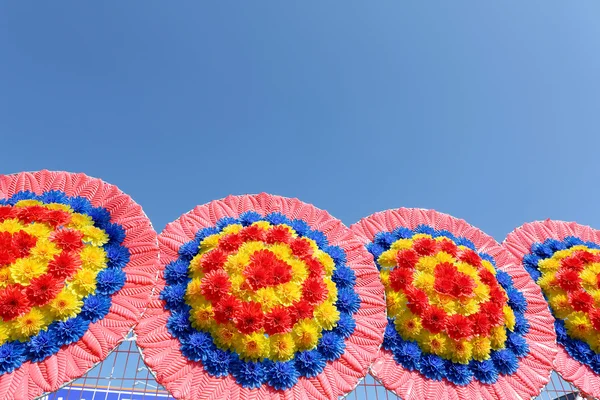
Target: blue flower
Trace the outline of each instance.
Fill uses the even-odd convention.
[[[588,248],[593,249],[599,249],[600,247],[600,245],[597,244],[591,241],[589,241],[585,242],[585,244]]]
[[[567,332],[563,321],[555,318],[554,325],[557,336],[557,341],[560,343],[564,343],[568,336],[567,337]]]
[[[519,291],[515,289],[510,289],[506,291],[509,298],[508,305],[514,310],[522,313],[527,310],[527,302],[523,294]]]
[[[327,246],[324,250],[327,254],[329,254],[334,261],[337,267],[338,266],[343,265],[347,260],[347,258],[346,254],[342,248],[338,246],[329,245],[331,246]]]
[[[74,211],[75,212],[85,214],[89,214],[90,210],[92,209],[92,205],[91,203],[87,198],[83,197],[72,197],[70,198],[69,198],[67,203]]]
[[[231,353],[229,353],[220,349],[216,349],[208,353],[208,357],[203,362],[204,369],[212,376],[217,377],[223,377],[228,375],[229,373],[230,364],[232,357]]]
[[[165,268],[164,276],[167,284],[172,285],[179,283],[187,283],[189,279],[188,274],[188,264],[182,260],[178,259],[169,263]]]
[[[597,374],[600,374],[600,354],[594,354],[593,357],[591,357],[589,364],[590,368]]]
[[[217,221],[215,225],[216,227],[219,231],[223,230],[227,226],[239,223],[240,222],[236,219],[232,217],[223,217]]]
[[[444,361],[441,357],[432,354],[422,355],[420,362],[420,366],[419,371],[425,376],[430,379],[438,381],[442,380],[446,375],[446,370]]]
[[[304,351],[296,354],[294,361],[296,369],[303,376],[309,378],[315,377],[322,372],[326,364],[326,361],[318,351],[314,350]]]
[[[412,237],[413,235],[413,231],[408,228],[404,227],[401,227],[394,229],[392,233],[395,239],[407,239]]]
[[[103,247],[107,254],[108,260],[107,267],[120,269],[125,267],[130,260],[130,254],[129,250],[125,247],[117,244],[109,244]]]
[[[8,199],[0,199],[0,205],[8,205],[9,203],[8,204]]]
[[[332,279],[338,288],[345,287],[353,287],[356,282],[356,276],[353,270],[347,266],[343,265],[336,268],[333,273]]]
[[[110,223],[105,226],[105,231],[109,236],[112,243],[120,244],[124,241],[126,237],[126,233],[124,229],[120,224],[114,223]]]
[[[255,222],[261,221],[262,217],[259,213],[252,211],[248,211],[243,213],[239,216],[240,223],[244,226],[248,226]]]
[[[384,332],[383,344],[383,348],[392,352],[396,351],[394,350],[399,344],[399,336],[395,328],[393,321],[389,319]]]
[[[324,331],[320,340],[318,344],[317,349],[321,354],[326,361],[333,361],[339,358],[343,353],[345,348],[345,344],[343,338],[336,334],[332,332]]]
[[[342,312],[354,313],[358,311],[361,303],[360,298],[355,291],[351,288],[340,288],[338,291],[338,298],[335,304],[338,310]]]
[[[432,236],[436,234],[436,230],[432,227],[427,225],[421,224],[417,226],[414,231],[416,233],[432,235]]]
[[[535,282],[539,281],[538,280],[541,276],[541,274],[538,269],[530,267],[531,266],[525,265],[525,269],[529,274],[534,281]]]
[[[291,223],[292,228],[296,231],[297,234],[301,236],[305,236],[306,234],[310,229],[309,225],[304,221],[299,219],[294,219]]]
[[[262,363],[249,361],[247,362],[237,359],[233,359],[230,364],[230,370],[236,381],[239,384],[246,388],[258,388],[265,382],[266,378],[265,369]]]
[[[337,323],[337,325],[332,331],[340,336],[344,339],[346,339],[352,335],[356,327],[356,323],[354,319],[351,314],[347,313],[341,312],[340,317]]]
[[[328,241],[324,233],[320,231],[316,230],[310,230],[304,235],[308,238],[314,240],[319,248],[323,248],[328,245]]]
[[[81,339],[88,329],[90,321],[79,316],[65,320],[67,321],[59,321],[51,324],[48,330],[57,340],[59,346],[71,344]]]
[[[498,379],[498,372],[496,369],[492,360],[490,359],[484,361],[480,361],[472,360],[469,365],[469,367],[473,373],[475,378],[482,383],[487,384],[494,384]]]
[[[44,359],[57,352],[59,348],[56,338],[52,334],[51,332],[42,330],[36,335],[30,338],[26,345],[26,352],[29,359],[33,362],[39,362],[44,360]]]
[[[14,194],[8,201],[9,205],[14,205],[18,202],[22,200],[38,199],[38,196],[34,193],[30,191],[21,191],[19,192]]]
[[[555,239],[550,238],[545,240],[544,244],[547,246],[554,252],[566,249],[567,247],[564,243],[560,241]]]
[[[580,239],[580,238],[573,236],[567,236],[569,237],[565,237],[563,241],[568,248],[578,245],[580,245],[584,244],[583,240]]]
[[[512,351],[507,349],[502,349],[504,350],[499,350],[492,353],[491,357],[495,367],[498,372],[503,375],[510,375],[516,372],[518,368],[518,360],[516,356]]]
[[[269,362],[267,369],[267,383],[276,390],[287,390],[294,386],[298,380],[298,372],[294,366],[294,362]]]
[[[96,226],[103,229],[110,222],[111,216],[108,210],[102,207],[92,207],[88,212],[88,214],[93,220]]]
[[[513,333],[509,332],[507,340],[507,344],[509,349],[513,351],[516,356],[520,358],[526,356],[529,351],[529,347],[524,337],[518,334]]]
[[[374,243],[368,243],[366,246],[367,250],[374,256],[375,260],[385,251],[385,248],[378,244]]]
[[[395,361],[404,367],[405,369],[413,371],[414,370],[420,370],[422,357],[422,353],[419,347],[415,342],[409,341],[402,341],[397,345],[396,350],[393,354]]]
[[[447,360],[446,363],[446,378],[452,383],[459,386],[463,386],[467,385],[471,382],[473,374],[468,365],[461,364],[452,362]]]
[[[290,220],[283,214],[278,212],[274,212],[265,216],[265,220],[269,222],[273,225],[287,224],[289,225],[290,224]]]
[[[200,361],[205,362],[209,354],[215,350],[216,348],[209,333],[197,331],[193,331],[186,337],[182,340],[180,348],[183,355],[190,360],[195,361]]]
[[[164,300],[169,310],[178,310],[185,306],[185,302],[184,298],[186,293],[187,285],[186,283],[181,283],[179,284],[171,285],[167,286],[161,291],[160,295],[160,299]]]
[[[523,313],[515,313],[515,323],[514,332],[523,335],[527,334],[529,331],[530,325]]]
[[[108,313],[110,309],[111,303],[110,297],[101,295],[90,295],[85,298],[84,303],[82,307],[81,316],[86,319],[93,323],[105,317]]]
[[[374,237],[373,242],[387,249],[388,248],[394,243],[395,239],[393,234],[389,232],[378,232]]]
[[[25,351],[25,344],[18,342],[6,342],[0,346],[0,374],[9,373],[20,367],[22,363],[26,360]]]
[[[496,278],[502,287],[507,290],[513,287],[513,281],[509,274],[503,271],[499,270],[498,269],[496,276]]]
[[[487,260],[488,261],[495,267],[496,267],[496,263],[494,257],[486,253],[479,253],[479,255],[483,260]]]
[[[180,339],[184,337],[190,333],[192,329],[190,325],[189,318],[189,310],[183,311],[172,311],[170,316],[167,322],[167,328],[171,335]]]
[[[532,253],[533,253],[540,257],[541,258],[547,258],[552,257],[553,253],[554,253],[550,247],[544,244],[540,243],[533,243],[531,249]]]
[[[45,192],[39,197],[42,202],[46,204],[53,203],[57,203],[66,204],[68,200],[67,201],[67,197],[64,192],[56,190],[51,190],[46,192]]]
[[[111,295],[122,288],[125,283],[126,276],[125,272],[120,269],[106,268],[98,273],[97,278],[97,282],[96,293],[106,295]]]
[[[197,254],[199,250],[200,240],[195,238],[194,240],[187,242],[180,246],[178,253],[181,258],[186,261],[191,261],[193,257]]]
[[[541,258],[534,254],[526,254],[523,258],[522,263],[526,266],[528,266],[534,269],[538,269],[538,264],[541,259]]]
[[[477,250],[473,242],[470,240],[464,237],[458,237],[457,239],[456,237],[455,243],[460,246],[461,245],[462,245],[471,249],[472,250],[477,251]]]
[[[564,346],[568,354],[576,360],[584,364],[589,364],[590,361],[594,353],[593,352],[588,344],[580,340],[575,339],[567,338],[566,343],[562,346]]]
[[[199,243],[204,239],[209,236],[219,233],[218,229],[214,227],[208,227],[200,230],[196,233],[195,238],[195,242]]]

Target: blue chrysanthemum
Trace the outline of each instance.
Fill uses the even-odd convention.
[[[298,372],[292,362],[273,362],[268,364],[267,369],[267,383],[275,389],[278,390],[287,390],[294,386],[298,380]]]
[[[124,241],[126,237],[126,233],[124,228],[119,224],[114,223],[110,223],[105,226],[105,231],[109,236],[111,243],[120,244]]]
[[[456,385],[460,386],[464,386],[470,383],[472,379],[473,373],[470,369],[468,365],[460,364],[447,361],[446,364],[446,378],[451,382]]]
[[[341,265],[347,261],[346,255],[342,248],[338,246],[329,245],[331,246],[327,246],[324,250],[334,261],[336,265]]]
[[[527,355],[529,351],[529,347],[524,337],[515,333],[509,332],[506,344],[510,350],[512,350],[514,354],[518,357],[523,357]]]
[[[90,321],[78,316],[64,321],[59,321],[50,325],[48,330],[57,340],[57,344],[61,346],[70,344],[75,342],[82,338],[89,326]]]
[[[472,360],[469,365],[469,367],[473,373],[473,377],[482,383],[487,384],[494,384],[498,379],[498,372],[495,367],[493,362],[490,358],[489,360],[481,361]]]
[[[108,260],[107,266],[110,268],[121,269],[125,267],[130,260],[130,254],[129,250],[125,247],[115,243],[104,246],[104,249],[106,252]]]
[[[57,340],[51,332],[42,330],[36,335],[31,337],[27,343],[26,341],[26,353],[29,359],[33,362],[38,362],[42,361],[51,355],[57,352],[59,348],[57,342]]]
[[[93,323],[105,317],[108,313],[110,309],[111,304],[111,300],[109,297],[101,295],[90,295],[85,298],[81,313],[80,315],[84,318],[88,320]]]
[[[17,368],[24,362],[26,358],[25,351],[25,344],[18,342],[6,342],[0,346],[0,374],[9,373],[13,371]]]
[[[299,219],[294,219],[296,220],[291,221],[291,226],[297,234],[301,236],[305,236],[306,234],[310,229],[309,225],[304,221]]]
[[[585,243],[580,238],[573,236],[569,236],[564,238],[564,242],[565,244],[568,248],[579,245],[583,245]]]
[[[509,298],[508,304],[513,310],[517,312],[524,313],[527,309],[527,302],[522,292],[515,289],[510,289],[506,291]]]
[[[580,340],[568,338],[567,339],[564,344],[563,344],[568,354],[576,360],[584,364],[589,364],[590,361],[594,353],[593,352],[588,344]]]
[[[189,322],[189,311],[173,311],[167,322],[167,328],[170,333],[175,337],[182,338],[191,332],[192,329]]]
[[[67,197],[64,192],[56,190],[52,190],[45,192],[38,198],[44,203],[57,203],[66,204],[67,202]]]
[[[436,230],[432,227],[427,225],[421,224],[414,229],[414,231],[415,233],[420,234],[425,234],[432,235],[432,236],[436,234]]]
[[[259,222],[262,218],[260,214],[256,212],[252,211],[248,211],[243,213],[242,213],[239,218],[240,221],[243,226],[248,226],[255,222]]]
[[[217,377],[223,377],[229,374],[230,365],[232,357],[230,353],[227,352],[220,349],[216,349],[211,351],[203,362],[204,369],[212,376]]]
[[[356,292],[351,288],[340,288],[338,291],[338,298],[335,305],[340,312],[355,313],[359,310],[361,302],[360,298]]]
[[[506,289],[514,287],[513,286],[513,281],[510,275],[504,271],[498,270],[496,274],[496,278],[502,287]]]
[[[238,359],[233,359],[230,364],[230,369],[232,374],[236,380],[236,382],[246,388],[258,388],[265,382],[266,378],[265,368],[262,363],[250,361],[246,362]]]
[[[523,313],[515,313],[515,323],[514,332],[521,335],[524,335],[528,333],[530,326],[530,325]]]
[[[196,240],[198,244],[199,243],[204,239],[209,236],[219,233],[218,229],[214,227],[208,227],[200,230],[196,233],[195,238],[195,242]]]
[[[355,286],[356,280],[356,276],[353,270],[347,266],[343,265],[344,266],[337,267],[333,274],[332,279],[338,288],[351,288]]]
[[[325,360],[329,361],[333,361],[339,358],[343,353],[345,348],[345,344],[343,338],[336,334],[332,332],[325,331],[319,341],[317,348]]]
[[[169,310],[180,310],[182,306],[185,306],[185,296],[187,287],[187,283],[179,283],[177,284],[165,286],[160,295],[160,299],[164,300]]]
[[[531,252],[542,258],[548,258],[552,256],[553,252],[550,246],[540,243],[534,243],[531,248]]]
[[[272,225],[289,224],[290,222],[288,218],[283,214],[278,212],[273,212],[265,216],[265,220],[272,224]]]
[[[323,248],[327,246],[328,245],[328,241],[324,233],[320,231],[314,230],[312,230],[307,232],[305,236],[310,239],[314,240],[319,248]]]
[[[200,241],[199,239],[195,239],[186,243],[185,243],[180,247],[178,252],[180,257],[184,260],[189,262],[198,252],[199,250]]]
[[[589,364],[590,368],[597,374],[600,374],[600,354],[594,354],[590,359]]]
[[[340,312],[340,318],[337,323],[337,325],[332,331],[337,334],[344,339],[346,339],[352,335],[356,327],[356,322],[350,313]]]
[[[392,235],[393,235],[395,239],[406,239],[410,238],[414,235],[413,231],[408,228],[404,227],[398,227],[392,231]]]
[[[236,219],[232,217],[223,217],[217,221],[215,225],[216,227],[219,231],[223,230],[227,226],[239,223],[240,222]]]
[[[210,334],[205,332],[194,331],[181,341],[181,345],[180,347],[182,354],[192,361],[206,361],[208,354],[216,349]]]
[[[470,240],[464,237],[457,237],[455,243],[458,245],[462,245],[469,248],[470,249],[475,251],[477,250],[473,242]]]
[[[309,378],[314,377],[321,373],[326,365],[326,361],[323,357],[318,351],[314,350],[304,351],[296,354],[294,361],[296,368],[301,375]]]
[[[491,356],[495,367],[498,372],[503,375],[510,375],[516,372],[518,368],[518,360],[514,352],[508,349],[504,349],[493,352]]]
[[[388,318],[388,322],[385,329],[384,333],[383,344],[383,348],[390,351],[395,352],[395,348],[399,345],[399,336],[395,328],[393,321]]]
[[[124,286],[126,278],[125,272],[120,269],[110,268],[106,268],[98,273],[97,280],[96,293],[104,295],[111,295],[119,290]]]
[[[173,285],[181,283],[187,283],[189,279],[188,274],[188,264],[182,260],[178,259],[169,263],[165,268],[164,276],[166,281],[167,285]]]
[[[410,341],[402,341],[396,346],[397,350],[394,354],[394,359],[406,369],[409,370],[416,370],[420,369],[421,364],[422,354],[421,350],[418,345],[414,342]]]
[[[29,200],[38,199],[38,196],[34,193],[30,191],[21,191],[11,196],[12,197],[8,200],[8,204],[13,205],[22,200]]]
[[[67,204],[72,208],[74,212],[80,213],[87,214],[89,213],[92,207],[91,203],[87,198],[83,197],[73,197],[69,199],[68,200],[66,204]]]
[[[111,216],[108,210],[102,207],[93,207],[89,210],[88,214],[93,220],[96,226],[103,229],[106,225],[110,223]]]
[[[440,357],[432,354],[422,355],[420,362],[419,371],[425,376],[429,379],[440,381],[446,376],[446,371],[445,364],[444,360]]]
[[[557,335],[557,339],[559,343],[564,343],[568,336],[567,337],[567,332],[563,321],[559,319],[555,319],[554,323],[555,329]]]
[[[388,248],[394,243],[395,239],[393,234],[389,232],[378,232],[374,237],[373,242],[383,247],[384,248]]]

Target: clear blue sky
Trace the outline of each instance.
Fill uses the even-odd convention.
[[[45,168],[85,172],[118,185],[142,205],[158,229],[195,205],[232,194],[267,192],[300,198],[328,210],[348,225],[375,211],[402,206],[432,208],[464,218],[500,240],[515,227],[527,221],[546,218],[573,220],[600,228],[599,198],[600,92],[600,5],[597,1],[453,2],[354,1],[334,2],[163,2],[153,1],[103,2],[13,2],[0,5],[0,174]]]

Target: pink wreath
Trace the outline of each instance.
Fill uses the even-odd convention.
[[[569,236],[574,236],[586,241],[600,243],[600,231],[572,222],[546,220],[525,224],[511,232],[503,243],[503,247],[520,260],[527,254],[531,253],[531,245],[537,242],[541,243],[548,239],[562,240]],[[561,345],[557,345],[558,352],[554,362],[554,368],[564,379],[571,382],[583,392],[595,397],[600,397],[600,377],[588,366],[572,358]]]
[[[111,297],[112,303],[108,314],[102,319],[90,324],[89,328],[82,338],[76,342],[62,347],[59,351],[40,362],[26,362],[11,373],[0,375],[0,399],[30,399],[46,393],[55,391],[69,382],[82,376],[91,368],[106,358],[123,340],[138,321],[149,300],[155,281],[158,258],[157,236],[141,207],[115,186],[85,175],[62,172],[41,171],[0,176],[0,198],[5,199],[20,191],[29,191],[39,195],[49,190],[60,190],[68,196],[79,196],[87,198],[94,207],[103,207],[111,213],[111,222],[119,223],[125,230],[126,236],[123,244],[130,250],[130,260],[124,269],[126,276],[125,285]]]
[[[530,329],[525,337],[530,349],[529,354],[520,360],[518,372],[505,376],[501,375],[495,384],[483,384],[475,379],[465,386],[457,386],[444,379],[440,381],[430,380],[418,372],[405,369],[394,360],[392,353],[382,348],[371,368],[371,374],[387,388],[406,400],[415,399],[451,399],[455,400],[480,399],[508,399],[529,398],[538,394],[549,381],[555,351],[555,335],[552,323],[553,319],[539,288],[513,257],[492,238],[463,220],[431,210],[401,208],[377,213],[363,219],[350,227],[365,245],[373,241],[375,234],[382,231],[390,232],[399,227],[413,229],[422,224],[427,225],[437,230],[446,230],[458,237],[464,237],[472,241],[479,252],[484,252],[494,257],[498,268],[510,274],[517,289],[523,292],[528,302],[528,308],[525,315],[530,324]]]
[[[165,386],[174,397],[181,399],[335,399],[352,391],[366,373],[381,343],[386,320],[384,310],[383,287],[370,255],[347,227],[324,211],[295,199],[286,198],[263,193],[258,195],[232,196],[197,207],[166,226],[159,236],[160,260],[163,272],[165,266],[178,257],[178,249],[182,244],[191,241],[200,229],[214,226],[218,220],[224,217],[236,218],[246,211],[254,211],[263,216],[273,212],[279,212],[291,219],[303,219],[313,229],[324,232],[330,244],[340,246],[347,254],[347,265],[355,272],[357,280],[355,288],[361,300],[360,310],[354,315],[356,322],[356,330],[345,342],[346,348],[341,358],[326,364],[324,371],[314,378],[300,377],[297,383],[290,390],[278,391],[266,385],[256,389],[245,388],[238,384],[232,376],[218,377],[210,376],[199,362],[190,361],[180,352],[180,342],[169,333],[166,326],[170,313],[163,308],[164,302],[156,297],[151,301],[148,311],[135,329],[145,363],[155,375],[158,382]],[[162,275],[158,284],[159,292],[166,284]]]

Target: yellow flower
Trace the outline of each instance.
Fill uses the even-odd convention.
[[[202,278],[204,275],[203,269],[201,265],[201,261],[202,257],[201,255],[195,255],[190,262],[189,267],[189,271],[191,271],[191,276],[194,278]]]
[[[406,307],[407,301],[405,295],[399,292],[391,291],[386,293],[386,297],[387,309],[390,316],[395,316],[399,314]]]
[[[36,260],[32,258],[22,258],[14,262],[10,267],[10,271],[12,279],[17,283],[24,285],[28,285],[31,279],[35,278],[43,274],[47,269],[47,265]]]
[[[433,335],[427,332],[419,341],[423,348],[426,352],[440,356],[446,353],[448,339],[445,334],[440,333]]]
[[[483,303],[488,301],[490,297],[489,294],[490,292],[489,287],[483,284],[479,281],[473,290],[474,296],[475,298],[478,303]]]
[[[434,290],[433,287],[434,287],[435,279],[433,275],[427,272],[421,271],[415,271],[414,276],[413,283],[415,287],[425,290],[431,296]]]
[[[588,338],[588,343],[589,343],[593,351],[597,353],[600,352],[600,333],[596,331],[591,331]]]
[[[321,335],[321,331],[317,325],[315,321],[306,319],[300,321],[294,326],[293,331],[293,337],[297,347],[300,351],[313,349],[316,346]]]
[[[43,238],[47,238],[49,237],[52,230],[49,226],[43,223],[37,223],[33,223],[28,225],[24,228],[24,231],[38,238]],[[39,239],[38,239],[38,243],[39,243]]]
[[[47,322],[45,317],[37,308],[32,308],[28,313],[18,317],[12,322],[13,329],[12,331],[14,339],[22,341],[25,341],[32,336],[36,335],[42,329],[46,326]]]
[[[472,350],[472,355],[474,359],[478,361],[482,361],[486,360],[490,357],[491,351],[491,342],[489,338],[485,337],[476,337],[471,340]]]
[[[270,355],[272,359],[279,361],[285,361],[289,360],[293,358],[295,353],[295,344],[292,335],[285,333],[283,334],[276,334],[269,337],[270,345]]]
[[[400,239],[391,244],[391,248],[395,250],[410,249],[412,246],[412,240],[410,239]]]
[[[503,308],[503,311],[505,322],[506,327],[511,331],[513,331],[515,326],[516,321],[515,316],[513,311],[509,306],[505,305]]]
[[[94,223],[92,218],[89,215],[77,213],[73,213],[71,216],[71,220],[68,226],[68,227],[78,229],[80,229],[87,226],[93,226]]]
[[[495,276],[496,274],[496,270],[491,262],[487,260],[482,260],[481,262],[482,266]]]
[[[292,254],[290,247],[286,245],[282,244],[274,244],[270,246],[269,250],[275,254],[279,259],[285,260],[289,258]]]
[[[94,226],[86,226],[82,228],[81,227],[81,231],[84,235],[83,240],[86,242],[90,243],[95,246],[102,246],[109,241],[109,237],[107,233],[103,230]]]
[[[556,259],[559,261],[571,255],[576,247],[580,247],[580,250],[584,250],[586,246],[575,246],[569,249],[561,250],[560,250],[554,253],[552,258]]]
[[[258,360],[269,356],[270,345],[269,340],[264,334],[256,332],[242,336],[240,340],[236,342],[236,348],[244,360]]]
[[[24,225],[21,224],[19,220],[15,219],[7,219],[0,223],[0,232],[4,232],[15,233],[23,229]]]
[[[468,364],[471,359],[472,353],[472,347],[471,343],[467,340],[463,339],[458,341],[452,340],[450,342],[450,348],[448,352],[452,361],[458,363],[464,364]]]
[[[219,240],[221,236],[220,234],[213,234],[203,239],[200,245],[200,249],[199,253],[202,254],[211,250],[217,247]]]
[[[15,207],[26,207],[30,206],[43,205],[43,203],[41,201],[32,199],[25,199],[27,200],[22,200],[18,201],[15,205]]]
[[[383,270],[380,271],[380,277],[381,281],[385,288],[389,288],[390,286],[389,277],[390,271],[381,269]]]
[[[326,301],[334,303],[337,301],[337,287],[330,277],[324,276],[323,281],[327,289],[328,293]]]
[[[338,321],[340,316],[339,312],[333,303],[326,302],[316,307],[314,312],[314,316],[318,324],[326,330],[330,330],[335,327]]]
[[[435,257],[439,263],[447,262],[448,263],[454,263],[454,258],[451,254],[441,251],[435,255]]]
[[[260,288],[253,297],[253,300],[259,302],[264,312],[267,312],[280,303],[279,297],[278,297],[274,288],[272,287]]]
[[[106,253],[103,248],[86,245],[80,252],[80,256],[82,263],[82,268],[91,270],[95,271],[99,271],[106,268],[107,258]]]
[[[541,277],[537,279],[537,284],[545,291],[556,288],[555,279],[555,273],[553,272],[549,272],[547,273],[543,273]]]
[[[396,256],[398,252],[398,251],[394,249],[390,249],[390,250],[385,251],[379,256],[377,261],[382,267],[391,268],[395,267],[397,263],[396,260]]]
[[[50,308],[50,311],[56,319],[65,320],[69,318],[74,317],[80,312],[83,304],[77,297],[73,292],[67,289],[63,289],[49,304]]]
[[[492,328],[490,334],[491,346],[493,350],[497,350],[505,348],[505,343],[507,338],[506,331],[504,326],[497,326]]]
[[[237,329],[231,322],[227,324],[223,325],[220,324],[216,326],[215,331],[215,344],[220,347],[226,349],[232,349],[235,343],[240,340],[240,335]]]
[[[569,315],[573,310],[569,303],[568,296],[563,293],[558,294],[554,294],[548,297],[548,301],[554,313],[558,318],[563,319],[569,316]]]
[[[589,290],[591,289],[595,289],[597,284],[597,273],[596,273],[590,269],[585,269],[585,270],[581,272],[580,276],[582,280],[582,284],[585,288]]]
[[[309,274],[308,269],[303,261],[295,259],[285,260],[291,267],[292,281],[298,283],[302,283],[307,278]]]
[[[579,339],[587,341],[589,334],[594,330],[589,319],[585,313],[579,311],[571,313],[565,321],[565,326],[569,335],[573,338]]]
[[[240,224],[232,224],[227,226],[221,231],[225,234],[234,234],[240,232],[243,228],[244,227]]]
[[[186,291],[185,298],[186,302],[191,305],[198,304],[206,301],[205,300],[201,292],[202,291],[201,287],[202,283],[202,280],[198,278],[193,278],[188,284]]]
[[[71,287],[81,298],[86,296],[95,292],[96,286],[96,279],[97,273],[91,270],[85,269],[80,269],[74,276],[71,280],[69,287]]]
[[[416,339],[421,331],[422,327],[421,321],[419,317],[407,311],[406,313],[398,316],[395,321],[395,325],[397,330],[400,334],[403,339],[408,340],[412,340]]]
[[[424,256],[426,257],[421,257],[417,263],[416,268],[418,270],[424,271],[433,272],[434,269],[438,264],[437,258],[432,256]]]
[[[214,315],[211,304],[205,303],[203,304],[195,305],[192,309],[190,317],[190,321],[193,327],[199,330],[210,330],[215,322],[214,321]]]
[[[9,338],[9,328],[8,324],[3,321],[0,320],[0,345],[4,344]]]
[[[251,224],[254,226],[256,226],[264,230],[270,229],[271,225],[268,221],[258,221]]]
[[[49,240],[45,239],[39,239],[36,243],[36,245],[32,248],[30,253],[32,257],[38,260],[38,261],[47,262],[53,259],[57,255],[62,251],[53,243]]]
[[[45,205],[46,208],[52,210],[59,210],[64,211],[69,213],[73,212],[72,208],[69,206],[65,204],[57,203],[51,203]]]
[[[469,299],[463,302],[461,301],[460,300],[456,306],[456,312],[462,315],[468,316],[473,314],[475,313],[479,310],[479,306],[478,302],[474,299]]]
[[[538,262],[538,268],[543,275],[547,274],[546,273],[550,274],[556,272],[560,267],[560,260],[554,257],[551,258],[543,259]]]
[[[288,282],[288,283],[280,285],[276,288],[277,295],[281,300],[283,305],[289,305],[296,301],[300,299],[302,294],[300,289],[297,285],[292,282]]]
[[[314,255],[322,264],[324,268],[325,274],[327,276],[331,276],[335,268],[335,263],[331,257],[326,253],[320,250],[319,250],[314,253]]]
[[[5,268],[0,268],[0,288],[4,288],[8,286],[10,283],[14,283],[11,276],[10,269],[7,267],[3,267]]]

